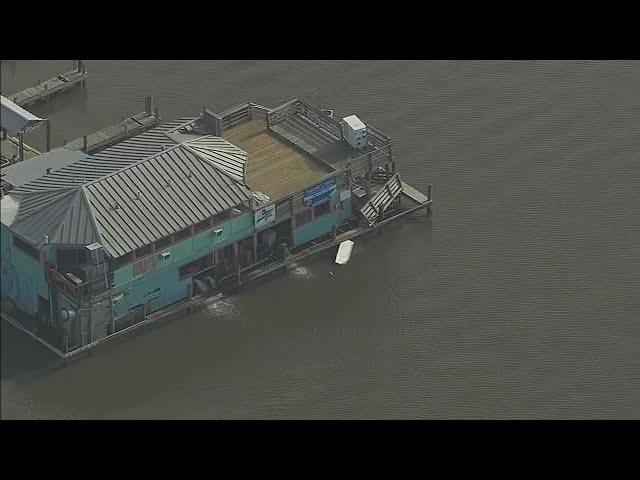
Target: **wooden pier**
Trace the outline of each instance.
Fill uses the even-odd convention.
[[[18,105],[23,107],[43,100],[47,100],[52,96],[68,90],[77,85],[84,86],[86,81],[87,75],[85,66],[82,60],[74,61],[74,69],[41,82],[34,86],[12,94],[4,95]]]
[[[146,111],[135,115],[123,120],[119,123],[106,127],[98,131],[76,139],[63,145],[70,150],[81,150],[87,153],[91,154],[132,137],[158,125],[160,122],[160,117],[157,109],[154,113]]]

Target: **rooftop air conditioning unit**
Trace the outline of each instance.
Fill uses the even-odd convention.
[[[160,254],[160,256],[162,260],[166,260],[170,259],[171,255],[171,252],[169,251],[165,251]]]
[[[359,149],[364,149],[368,143],[368,134],[366,125],[355,115],[351,115],[342,119],[343,138],[354,148]]]

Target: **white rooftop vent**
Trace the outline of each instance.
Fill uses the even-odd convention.
[[[342,119],[343,138],[352,146],[357,149],[362,149],[366,147],[368,142],[367,126],[355,115],[351,115]]]

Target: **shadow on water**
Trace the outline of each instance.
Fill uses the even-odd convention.
[[[0,369],[0,374],[3,380],[13,381],[40,376],[49,373],[54,370],[64,367],[64,361],[53,353],[2,319],[0,339],[1,344],[0,351],[1,364]]]

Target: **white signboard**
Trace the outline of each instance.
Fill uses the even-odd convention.
[[[269,224],[275,221],[276,217],[276,204],[272,204],[263,207],[259,207],[254,213],[255,217],[255,228],[260,228]]]

